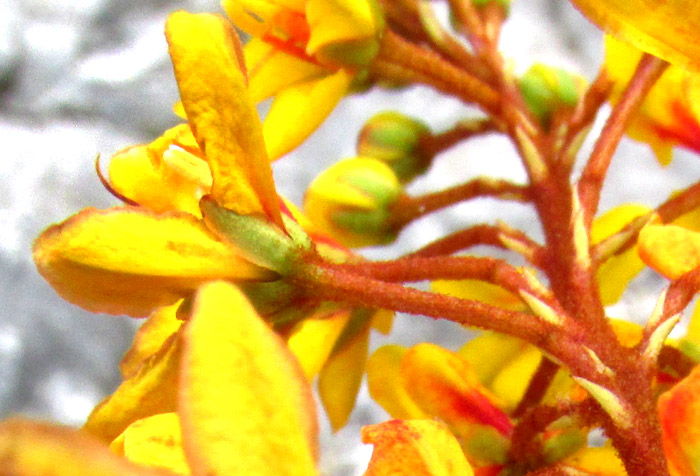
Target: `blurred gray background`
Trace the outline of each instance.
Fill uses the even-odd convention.
[[[117,203],[99,184],[92,165],[97,152],[107,157],[124,146],[150,141],[177,121],[170,110],[177,94],[162,32],[165,18],[170,10],[220,11],[216,0],[0,0],[0,213],[0,416],[20,413],[79,426],[94,405],[118,385],[117,365],[138,323],[127,318],[92,315],[61,300],[38,275],[31,262],[30,244],[42,229],[87,206],[108,207]],[[369,114],[390,108],[421,117],[437,132],[476,112],[421,87],[397,92],[374,91],[346,99],[311,140],[274,166],[279,190],[298,204],[314,175],[336,159],[353,155],[356,134]],[[602,57],[602,36],[564,0],[513,0],[511,17],[504,30],[502,46],[516,71],[523,72],[535,60],[565,67],[593,79]],[[698,179],[700,169],[696,157],[680,151],[671,167],[661,170],[646,147],[627,140],[613,163],[614,184],[604,190],[603,210],[619,202],[638,201],[653,206],[671,190]],[[473,175],[490,174],[522,181],[523,173],[510,145],[503,138],[489,137],[463,144],[438,159],[428,174],[411,185],[410,192],[420,193],[458,183]],[[424,244],[453,229],[477,222],[501,219],[539,235],[528,207],[505,207],[496,201],[485,200],[449,209],[410,226],[392,247],[365,250],[371,258],[388,258]],[[322,468],[324,474],[361,474],[372,449],[359,444],[359,426],[384,419],[386,415],[370,402],[364,389],[350,426],[331,439],[326,424]],[[435,324],[419,317],[400,316],[392,340],[407,344],[427,340],[438,341],[456,349],[468,334],[448,324]],[[642,274],[622,303],[609,310],[611,315],[644,321],[661,283],[651,272]],[[374,336],[373,348],[388,339]],[[590,140],[582,152],[590,151]]]

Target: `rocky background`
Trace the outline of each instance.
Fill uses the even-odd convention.
[[[0,416],[20,413],[79,426],[94,405],[118,385],[117,365],[138,323],[127,318],[91,315],[61,300],[37,274],[31,260],[30,244],[42,229],[87,206],[107,207],[116,203],[100,186],[92,165],[97,152],[106,157],[124,146],[149,141],[177,121],[170,109],[177,95],[162,31],[165,18],[170,10],[220,11],[216,0],[0,0],[0,285]],[[279,190],[299,204],[306,186],[323,166],[340,157],[353,155],[356,132],[371,113],[391,108],[421,117],[437,131],[474,112],[421,87],[399,92],[372,92],[346,99],[310,141],[274,166]],[[536,60],[569,68],[593,79],[602,55],[601,35],[563,0],[513,0],[512,16],[504,32],[503,47],[520,73]],[[696,158],[680,151],[671,167],[660,169],[646,147],[628,141],[613,164],[615,183],[604,190],[603,208],[632,199],[653,206],[673,188],[695,181],[699,170]],[[441,157],[428,174],[410,187],[415,194],[460,182],[469,174],[492,174],[522,180],[523,174],[510,146],[501,138],[483,138],[458,147]],[[453,207],[410,227],[391,248],[366,250],[369,257],[386,258],[426,243],[454,227],[499,219],[524,228],[532,228],[532,212],[524,206],[504,207],[492,200]],[[333,437],[324,425],[323,473],[332,475],[361,474],[372,449],[359,444],[359,426],[386,418],[363,391],[349,427]],[[448,324],[432,324],[418,317],[400,316],[392,340],[407,344],[426,340],[439,341],[452,348],[458,347],[468,334]],[[660,282],[651,272],[641,275],[624,301],[609,311],[611,315],[645,320]],[[387,340],[377,336],[374,347]]]

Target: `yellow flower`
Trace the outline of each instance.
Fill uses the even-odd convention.
[[[695,0],[619,0],[611,1],[589,0],[570,0],[585,15],[606,32],[630,43],[641,50],[675,64],[700,70],[700,40],[697,34],[700,29],[700,4]]]
[[[170,304],[191,293],[204,282],[219,279],[238,281],[265,281],[275,279],[279,274],[240,243],[234,245],[221,237],[221,231],[211,225],[212,217],[201,217],[195,207],[198,193],[209,192],[212,199],[206,202],[241,216],[251,216],[263,224],[269,222],[267,229],[281,243],[291,240],[286,233],[256,110],[247,93],[245,78],[238,66],[235,31],[226,20],[214,15],[191,15],[180,11],[169,18],[166,32],[180,92],[190,125],[174,129],[150,146],[131,149],[119,154],[111,172],[119,192],[151,207],[121,207],[102,211],[88,209],[45,231],[34,244],[34,257],[39,271],[64,298],[91,311],[145,316],[158,307]]]
[[[128,380],[92,414],[84,432],[78,433],[67,429],[25,422],[10,422],[0,425],[0,458],[3,473],[18,475],[54,474],[58,476],[87,475],[154,475],[158,474],[227,475],[238,474],[311,476],[316,474],[317,426],[313,397],[296,361],[283,342],[257,314],[239,290],[225,282],[214,282],[205,285],[197,292],[188,321],[166,345],[174,358],[144,366],[139,372],[161,383],[150,387],[131,386]],[[139,414],[127,411],[138,406],[144,401],[152,401],[150,411]],[[121,458],[107,452],[104,443],[109,443],[112,451],[125,457]],[[88,437],[85,431],[103,441],[102,445]],[[159,366],[170,367],[167,373],[156,372]],[[149,471],[143,466],[168,470],[161,472]],[[126,394],[123,389],[130,386],[132,391]]]
[[[269,156],[273,159],[286,153],[298,145],[318,127],[346,93],[358,71],[369,63],[378,50],[380,37],[383,31],[383,19],[374,0],[223,0],[222,5],[236,25],[254,37],[245,47],[245,62],[249,70],[250,90],[254,103],[275,96],[274,101],[264,121],[263,130]]]
[[[672,66],[667,69],[648,94],[627,130],[630,137],[649,144],[662,164],[667,164],[671,161],[672,149],[676,145],[700,152],[700,75],[676,66]],[[633,74],[642,51],[606,35],[605,44],[606,55],[605,64],[606,71],[615,84],[612,100],[616,101]]]

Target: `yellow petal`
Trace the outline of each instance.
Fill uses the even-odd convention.
[[[278,199],[274,185],[257,112],[248,94],[245,74],[240,68],[239,56],[240,44],[232,25],[221,16],[208,14],[193,15],[185,12],[176,12],[170,16],[166,25],[166,35],[182,101],[193,132],[211,168],[213,179],[212,196],[221,205],[243,215],[263,213],[282,228]]]
[[[136,373],[143,363],[160,349],[167,339],[179,329],[182,323],[175,314],[183,301],[179,301],[172,305],[160,308],[153,312],[143,323],[137,332],[130,348],[124,356],[119,366],[121,373],[123,379],[127,379]]]
[[[34,244],[33,253],[38,270],[63,298],[90,311],[129,315],[137,317],[145,316],[158,307],[171,304],[190,293],[202,283],[214,279],[269,279],[275,274],[259,267],[239,257],[234,248],[217,240],[199,220],[186,213],[157,214],[140,207],[125,207],[105,210],[86,209],[58,225],[51,226],[41,234]]]
[[[662,429],[664,449],[671,473],[677,476],[692,476],[697,474],[697,469],[700,464],[700,402],[697,397],[700,390],[700,368],[696,367],[688,376],[670,390],[659,397],[658,404],[659,413]]]
[[[187,212],[199,216],[198,202],[203,192],[200,182],[180,174],[163,163],[160,167],[153,163],[147,146],[136,146],[119,152],[112,157],[109,166],[109,172],[110,182],[116,191],[142,206],[158,212],[173,211],[178,210]],[[181,150],[170,155],[192,156],[186,152]],[[208,169],[205,162],[195,157],[202,164],[208,174]]]
[[[373,37],[378,34],[381,28],[381,17],[376,14],[376,9],[370,0],[306,0],[306,13],[308,18],[311,34],[307,47],[307,51],[312,54],[327,45],[335,43],[345,43]]]
[[[561,464],[564,468],[571,469],[573,474],[581,474],[581,476],[591,475],[592,476],[627,476],[624,466],[615,449],[611,446],[597,447],[585,448],[562,461]]]
[[[268,155],[272,161],[294,149],[316,130],[331,112],[346,93],[353,76],[343,71],[339,71],[332,75],[296,84],[282,91],[276,96],[263,124],[263,132]]]
[[[641,230],[638,241],[638,251],[641,258],[648,266],[669,279],[675,279],[688,272],[700,265],[700,234],[675,225],[648,225]]]
[[[459,437],[470,435],[474,429],[475,424],[493,427],[503,435],[510,435],[513,425],[507,415],[499,408],[497,399],[482,386],[467,362],[456,354],[433,344],[424,343],[412,347],[403,358],[401,372],[405,388],[413,400],[423,411],[440,418],[448,424]]]
[[[675,64],[700,69],[700,39],[697,34],[700,29],[700,4],[695,0],[615,0],[611,1],[589,0],[571,0],[575,5],[590,19],[605,31],[629,42],[640,49]]]
[[[234,287],[222,281],[204,285],[196,295],[192,315],[185,328],[185,348],[180,383],[179,408],[186,456],[196,476],[239,475],[277,476],[292,475],[299,476],[316,474],[314,460],[317,431],[314,405],[310,388],[296,360],[278,336],[268,328],[242,294]]]
[[[700,361],[700,302],[695,304],[693,313],[688,324],[687,332],[684,338],[680,342],[680,349],[687,355],[696,362]]]
[[[483,333],[468,342],[458,351],[458,355],[468,362],[482,384],[488,387],[504,367],[515,358],[522,353],[527,351],[530,347],[528,343],[519,339],[503,334],[488,331]]]
[[[690,98],[696,94],[698,83],[693,74],[679,66],[671,66],[663,74],[648,93],[627,129],[628,135],[636,140],[648,143],[662,165],[667,165],[672,157],[672,149],[676,144],[696,150],[700,147],[700,143],[697,137],[699,112],[693,107],[694,101]],[[633,75],[641,55],[641,51],[626,43],[606,35],[605,42],[605,68],[608,75],[615,83],[611,97],[614,102],[618,101],[621,94]]]
[[[534,346],[528,346],[525,350],[517,355],[517,357],[511,360],[505,365],[501,369],[490,385],[490,390],[500,399],[502,407],[507,411],[513,410],[518,404],[524,395],[532,376],[535,372],[542,358],[542,354]]]
[[[374,444],[374,451],[364,476],[473,476],[473,472],[463,453],[457,440],[443,423],[432,420],[394,420],[375,425],[367,426],[362,429],[362,442]]]
[[[103,476],[165,476],[173,474],[167,471],[150,469],[133,464],[114,454],[104,445],[82,432],[61,426],[16,419],[6,421],[0,424],[0,476],[74,476],[78,475]]]
[[[404,387],[401,375],[401,362],[408,349],[397,345],[388,345],[378,348],[367,361],[367,378],[370,395],[380,405],[394,418],[405,419],[422,419],[429,418],[429,414],[420,409],[411,398]]]
[[[145,466],[166,469],[176,474],[185,476],[190,474],[182,446],[180,424],[176,413],[164,413],[142,419],[133,423],[110,444],[110,449],[117,454],[124,456],[130,461]]]
[[[253,38],[244,46],[244,52],[249,72],[249,92],[251,99],[254,103],[262,101],[295,84],[325,75],[328,70],[315,64],[285,53],[258,38]]]
[[[618,301],[632,279],[644,268],[644,264],[640,259],[634,247],[618,255],[611,256],[599,266],[596,275],[599,284],[601,299],[604,305],[611,305]],[[598,243],[620,231],[635,218],[645,215],[651,211],[648,207],[637,204],[625,204],[612,209],[594,220],[591,230],[591,243],[594,245]]]
[[[307,378],[310,382],[320,371],[330,355],[338,338],[347,324],[350,317],[350,310],[344,309],[336,309],[329,313],[324,313],[320,315],[314,315],[298,323],[292,331],[287,343],[289,349],[295,356],[299,362]]]
[[[367,358],[370,327],[367,323],[364,328],[334,351],[325,364],[319,375],[319,394],[334,431],[338,430],[345,425],[354,407],[364,373]]]
[[[161,413],[174,412],[176,405],[177,380],[181,355],[181,346],[177,335],[174,335],[163,345],[159,351],[146,360],[136,373],[130,378],[122,383],[113,394],[101,402],[90,414],[84,428],[88,432],[108,442],[114,439],[136,420]]]
[[[483,281],[469,279],[456,281],[437,280],[431,283],[432,289],[437,292],[465,299],[469,299],[483,302],[507,309],[518,311],[522,311],[528,309],[527,305],[516,295],[499,286]]]

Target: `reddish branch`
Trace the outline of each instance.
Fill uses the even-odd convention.
[[[586,222],[589,227],[596,213],[603,183],[605,177],[613,155],[628,125],[639,108],[648,92],[668,66],[666,62],[650,55],[645,54],[640,61],[636,71],[619,101],[614,108],[604,127],[591,155],[584,169],[578,184],[579,195],[584,210]]]
[[[493,179],[488,177],[480,177],[463,184],[441,191],[414,197],[405,196],[396,203],[392,211],[392,220],[395,227],[399,229],[416,219],[443,208],[472,199],[482,197],[491,197],[500,199],[527,202],[531,200],[531,195],[529,187],[502,180]]]

